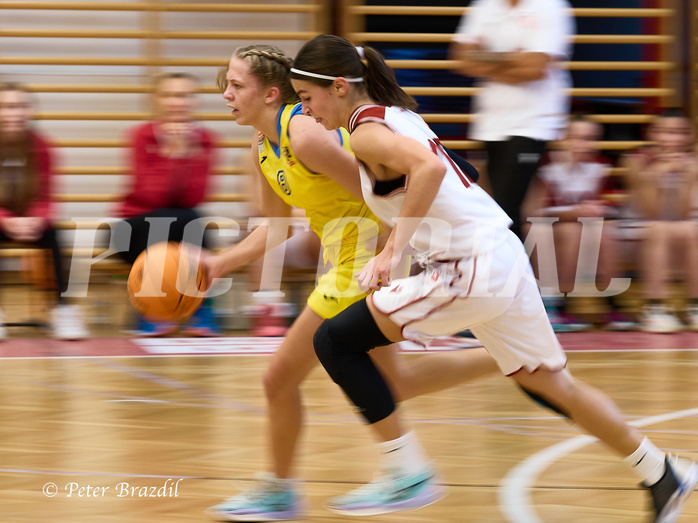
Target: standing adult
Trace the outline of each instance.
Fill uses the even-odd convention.
[[[464,75],[478,78],[480,91],[475,100],[475,119],[470,130],[470,138],[484,142],[487,154],[487,169],[493,197],[513,221],[511,230],[522,239],[521,225],[526,220],[521,215],[521,208],[531,180],[537,171],[548,141],[558,139],[566,124],[568,97],[564,90],[571,86],[570,74],[559,66],[559,62],[571,56],[570,38],[574,31],[574,22],[569,13],[570,6],[566,0],[477,0],[472,2],[453,38],[451,57],[459,62],[457,71]]]

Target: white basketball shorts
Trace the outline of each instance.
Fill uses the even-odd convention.
[[[392,285],[374,293],[370,296],[376,308],[401,327],[403,338],[427,345],[435,337],[453,334],[469,328],[495,359],[504,374],[510,375],[522,369],[532,372],[540,367],[558,371],[566,366],[566,357],[548,320],[529,260],[521,241],[510,231],[504,241],[498,243],[491,252],[471,258],[430,264],[418,275],[393,281]]]

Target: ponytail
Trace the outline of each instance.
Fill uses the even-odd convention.
[[[363,50],[367,66],[367,73],[365,79],[366,86],[368,94],[372,99],[382,105],[396,106],[415,111],[418,105],[415,99],[404,91],[399,85],[396,79],[394,71],[387,65],[383,57],[378,51],[371,47],[364,47]]]
[[[294,60],[291,78],[305,80],[325,87],[331,85],[334,78],[345,77],[355,88],[364,92],[375,102],[381,105],[396,106],[412,110],[417,109],[417,102],[400,87],[393,71],[386,63],[382,55],[371,47],[355,47],[349,41],[334,35],[320,35],[305,43]],[[362,57],[366,63],[362,63]]]

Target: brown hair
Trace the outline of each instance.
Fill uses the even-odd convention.
[[[325,34],[317,36],[305,44],[299,52],[294,62],[293,67],[298,70],[335,77],[356,78],[363,78],[363,82],[354,84],[356,88],[364,90],[369,97],[377,103],[384,105],[396,106],[412,110],[417,108],[417,102],[400,87],[396,80],[394,72],[386,63],[382,55],[372,47],[364,47],[362,53],[366,63],[364,64],[357,48],[347,40],[338,36]],[[323,86],[329,86],[333,80],[320,79],[292,72],[291,76],[295,79],[300,79]]]
[[[6,141],[0,132],[0,206],[20,216],[24,214],[39,192],[38,160],[36,154],[36,139],[34,134],[29,131],[18,140]],[[29,94],[27,88],[21,84],[11,82],[0,84],[0,93],[9,92],[19,92]]]
[[[156,75],[153,79],[152,84],[154,89],[156,89],[165,81],[172,79],[186,79],[196,84],[198,83],[198,78],[191,74],[184,72],[166,72]]]

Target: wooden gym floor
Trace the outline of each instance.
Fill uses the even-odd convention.
[[[279,339],[244,338],[136,340],[122,337],[96,338],[72,343],[25,336],[0,343],[0,520],[4,523],[51,521],[56,523],[185,522],[210,521],[204,509],[250,485],[257,471],[264,469],[265,403],[260,383],[263,370]],[[648,499],[616,457],[565,421],[529,402],[506,377],[493,376],[407,402],[404,409],[447,485],[448,495],[441,502],[421,510],[368,518],[363,521],[394,523],[535,523],[634,523],[646,520]],[[609,393],[632,422],[642,427],[661,448],[698,459],[698,334],[587,333],[561,335],[574,375]],[[306,521],[335,523],[360,519],[337,516],[323,508],[323,501],[371,479],[377,459],[370,437],[335,384],[317,367],[303,387],[308,419],[300,452],[298,474],[303,478],[309,507]],[[681,522],[698,521],[698,498],[690,498]],[[436,350],[453,350],[458,340],[442,344]],[[405,354],[411,360],[429,355]]]

